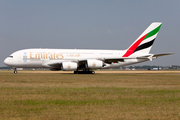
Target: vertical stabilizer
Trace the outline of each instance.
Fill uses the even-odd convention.
[[[152,46],[162,24],[161,22],[155,22],[153,23],[139,36],[136,40],[127,50],[123,56],[124,57],[128,57],[133,54],[136,53],[147,54],[149,53]]]

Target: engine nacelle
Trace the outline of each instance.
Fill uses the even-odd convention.
[[[87,60],[87,67],[91,69],[96,69],[104,67],[103,66],[103,62],[99,60]]]
[[[70,62],[63,62],[62,65],[62,70],[66,71],[70,71],[77,70],[78,65],[76,64],[78,63]]]

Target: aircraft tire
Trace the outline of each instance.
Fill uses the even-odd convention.
[[[17,74],[17,71],[15,69],[14,74]]]

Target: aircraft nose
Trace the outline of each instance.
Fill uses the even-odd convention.
[[[4,64],[7,65],[9,64],[8,59],[7,57],[4,61]]]

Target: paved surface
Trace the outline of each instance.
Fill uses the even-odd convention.
[[[180,71],[163,71],[159,70],[161,71],[95,71],[95,73],[118,73],[116,74],[120,73],[118,74],[123,73],[129,74],[136,73],[142,73],[140,74],[145,73],[155,73],[156,74],[161,73],[159,74],[164,73],[179,73],[180,75]],[[73,71],[18,71],[18,73],[73,73]]]

